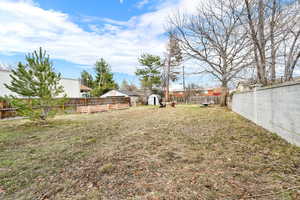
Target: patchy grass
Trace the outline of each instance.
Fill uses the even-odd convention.
[[[300,149],[286,142],[274,134],[270,133],[239,116],[227,110],[218,107],[206,108],[201,108],[197,106],[178,106],[180,107],[163,109],[140,107],[127,110],[89,115],[72,115],[60,116],[45,126],[37,126],[25,120],[5,121],[0,121],[0,199],[143,199],[300,199]]]

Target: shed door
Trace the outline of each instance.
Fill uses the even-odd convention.
[[[156,105],[156,97],[154,97],[154,105]]]

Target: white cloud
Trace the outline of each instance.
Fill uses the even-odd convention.
[[[124,1],[125,0],[120,0],[121,5]]]
[[[165,48],[166,39],[161,37],[164,32],[165,19],[175,10],[179,8],[186,9],[192,12],[201,0],[179,0],[175,4],[173,0],[166,0],[154,11],[138,16],[133,17],[127,21],[118,21],[110,19],[99,19],[96,17],[84,20],[89,23],[90,32],[84,30],[78,25],[71,21],[69,16],[65,13],[52,10],[45,10],[39,7],[31,0],[16,1],[0,0],[0,54],[11,53],[26,53],[36,49],[41,46],[45,48],[51,56],[51,58],[61,59],[85,66],[94,64],[97,59],[104,57],[112,66],[112,70],[116,72],[133,73],[137,65],[137,57],[144,52],[162,55]],[[96,19],[105,22],[104,26],[100,26],[91,22]]]
[[[136,4],[137,9],[138,8],[142,8],[150,2],[150,0],[142,0],[140,1]]]

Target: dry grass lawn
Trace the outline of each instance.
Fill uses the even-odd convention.
[[[209,108],[201,108],[197,106],[179,106],[175,108],[160,109],[151,107],[144,107],[132,108],[127,110],[89,115],[72,115],[60,116],[53,120],[46,126],[38,126],[25,120],[7,121],[0,121],[0,199],[88,199],[213,199],[300,199],[300,149],[286,142],[277,136],[259,127],[239,116],[222,108],[215,107]]]

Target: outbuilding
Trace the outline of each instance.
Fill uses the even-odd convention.
[[[148,99],[148,105],[160,105],[159,102],[161,98],[160,96],[156,94],[153,94],[149,96]]]

